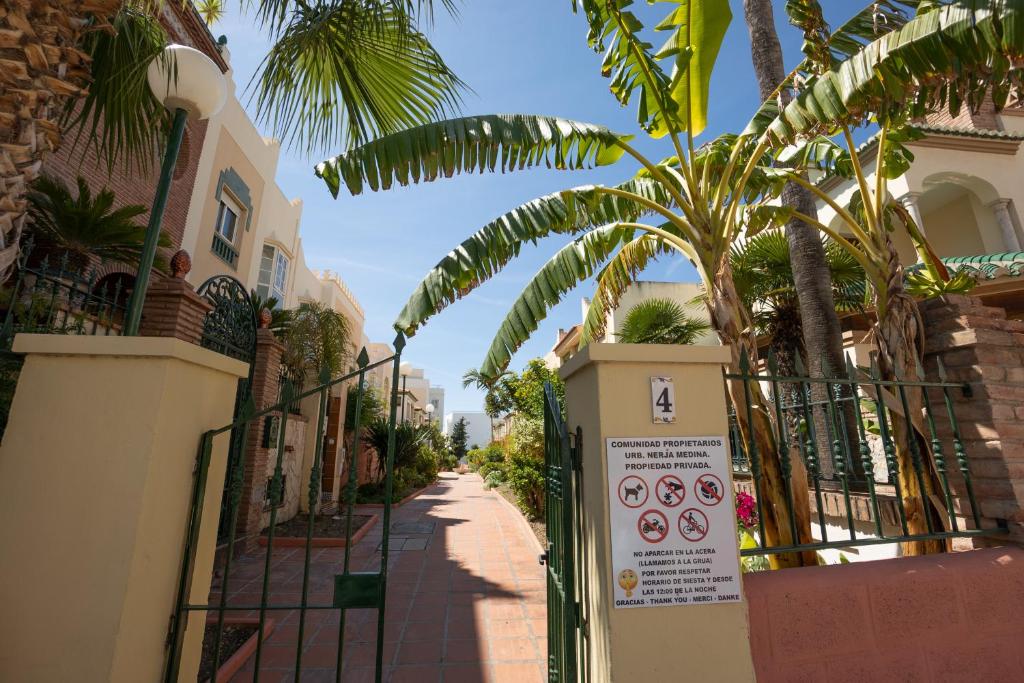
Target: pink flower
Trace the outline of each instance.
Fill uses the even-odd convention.
[[[737,521],[739,525],[749,530],[754,528],[757,524],[758,520],[756,500],[749,494],[742,491],[736,494],[736,505]]]

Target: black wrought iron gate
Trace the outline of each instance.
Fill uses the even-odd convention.
[[[582,608],[587,587],[583,559],[582,507],[583,499],[581,451],[581,433],[579,429],[570,437],[562,415],[562,409],[551,385],[545,384],[544,450],[545,454],[545,510],[547,549],[540,560],[547,566],[548,661],[548,682],[553,683],[573,683],[587,680],[588,667],[585,653],[586,621]]]
[[[359,355],[357,370],[336,378],[321,374],[318,386],[297,392],[286,379],[279,404],[257,409],[249,393],[239,415],[229,424],[201,435],[179,582],[169,633],[165,683],[179,682],[183,647],[192,612],[206,615],[206,647],[214,672],[224,660],[225,628],[242,616],[255,615],[257,634],[265,634],[269,615],[282,619],[296,615],[297,634],[285,642],[294,648],[294,679],[298,682],[310,666],[303,663],[304,649],[311,635],[311,613],[317,612],[317,626],[334,620],[337,626],[333,672],[335,681],[341,681],[346,662],[346,612],[353,609],[376,609],[375,637],[358,646],[373,649],[372,663],[378,683],[382,680],[384,627],[391,504],[394,482],[395,433],[401,353],[406,341],[400,333],[394,341],[395,355],[371,363],[365,348]],[[217,508],[204,509],[203,503],[215,446],[244,449],[251,429],[261,430],[265,444],[277,447],[273,471],[266,488],[270,520],[260,544],[258,565],[251,556],[238,558],[236,543],[239,510],[243,497],[244,455],[228,454],[227,505],[217,512],[228,516],[226,544],[214,569],[221,582],[204,601],[191,600],[203,516]],[[379,548],[379,565],[356,572],[352,542],[358,481],[360,420],[368,373],[380,367],[390,368],[389,436],[385,462],[384,505],[381,515],[383,535]],[[275,546],[275,528],[284,493],[284,460],[287,426],[293,407],[306,397],[319,397],[313,459],[304,490],[308,491],[309,514],[304,543],[300,546],[302,577],[297,595],[272,585],[281,554],[295,551]],[[353,434],[348,450],[346,492],[336,514],[344,519],[345,545],[338,561],[314,564],[313,539],[315,518],[321,499],[321,480],[324,466],[323,447],[331,388],[356,382]],[[256,638],[252,680],[258,681],[267,664],[265,637]],[[262,564],[262,572],[240,572],[232,565],[249,559],[249,570]],[[326,578],[328,585],[331,600],[323,599]],[[240,584],[258,588],[239,591]],[[323,667],[319,667],[316,680],[322,680]]]

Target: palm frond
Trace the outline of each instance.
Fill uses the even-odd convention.
[[[645,344],[692,344],[711,327],[707,321],[688,315],[681,303],[665,298],[654,298],[642,301],[634,306],[626,313],[619,332],[615,335],[620,343]]]
[[[348,355],[348,345],[351,339],[351,329],[347,317],[322,302],[309,302],[301,304],[293,313],[284,334],[286,350],[283,362],[298,376],[314,376],[326,370],[334,374],[341,370]]]
[[[496,377],[507,367],[513,355],[538,327],[540,322],[546,318],[549,309],[560,302],[565,293],[593,275],[601,264],[623,243],[632,239],[632,231],[622,229],[616,224],[611,224],[590,231],[560,249],[534,276],[517,298],[499,327],[479,371],[486,377]]]
[[[522,245],[527,242],[533,243],[551,234],[571,234],[618,221],[633,221],[649,212],[648,208],[632,199],[598,192],[597,186],[583,186],[538,198],[519,206],[483,227],[448,254],[427,274],[416,288],[395,322],[394,326],[411,336],[429,318],[491,278],[519,253]],[[635,178],[614,187],[664,206],[671,206],[671,199],[660,184],[647,179]]]
[[[91,59],[90,69],[92,81],[84,98],[71,98],[61,117],[61,128],[77,130],[70,140],[74,153],[81,144],[81,153],[93,151],[112,169],[119,163],[127,170],[148,171],[169,132],[171,119],[168,111],[152,94],[147,82],[147,69],[152,60],[161,54],[168,41],[167,34],[153,14],[128,4],[115,17],[109,30],[94,30],[86,34],[81,48]]]
[[[387,10],[379,24],[366,4],[358,2],[330,2],[310,4],[300,3],[295,6],[254,78],[257,121],[269,126],[284,142],[304,149],[307,153],[337,145],[345,148],[368,139],[399,131],[457,110],[464,85],[422,33],[409,26],[409,16]]]
[[[539,165],[564,169],[577,169],[613,163],[621,157],[623,149],[617,144],[632,137],[617,134],[602,126],[559,118],[534,115],[511,114],[465,117],[427,124],[382,137],[316,165],[316,171],[336,197],[343,181],[352,194],[360,194],[367,184],[372,191],[389,189],[395,181],[401,185],[433,181],[465,172],[505,171],[519,170]]]

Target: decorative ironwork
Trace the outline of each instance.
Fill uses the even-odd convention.
[[[848,361],[845,376],[808,377],[801,362],[796,363],[796,376],[781,376],[771,355],[764,373],[752,367],[744,352],[738,373],[725,373],[726,380],[743,381],[745,404],[730,410],[730,441],[735,479],[740,487],[752,488],[758,507],[758,546],[741,550],[743,556],[998,534],[1003,529],[983,527],[952,401],[953,392],[960,391],[969,396],[969,385],[948,381],[939,358],[939,381],[928,381],[919,364],[916,378],[884,380],[874,360],[869,369],[857,369]],[[752,405],[749,388],[754,383],[770,386],[772,407],[777,424],[784,425],[779,441],[782,483],[791,521],[796,496],[810,496],[817,509],[814,542],[782,547],[764,546],[764,502],[761,495],[764,471],[754,435],[741,433],[735,416],[745,414],[750,425]],[[908,440],[909,472],[902,473],[892,422],[894,414],[911,415],[911,405],[921,405],[920,434]],[[920,501],[906,495],[901,486],[901,474],[912,476],[922,491],[934,468],[936,495]],[[911,533],[907,522],[910,506],[926,509],[925,532]],[[790,456],[801,458],[809,476],[803,491],[794,486]],[[942,437],[951,433],[953,450],[957,455],[959,476],[952,482]],[[843,414],[843,401],[851,406],[857,434],[848,434]],[[939,430],[933,405],[941,401],[946,409],[946,424]],[[810,401],[812,385],[824,386],[826,400]],[[852,487],[855,464],[865,473],[857,488]],[[832,478],[825,477],[821,469],[822,461],[832,464]],[[970,506],[966,513],[953,504],[957,498]],[[831,510],[831,521],[826,520],[826,506]],[[875,475],[876,468],[886,471],[884,476]],[[828,433],[815,433],[821,425]]]
[[[256,315],[249,293],[241,282],[229,275],[217,275],[204,282],[198,289],[197,294],[207,300],[213,307],[204,320],[201,342],[202,346],[234,358],[251,363],[255,356],[257,322]]]
[[[589,678],[583,640],[586,636],[585,618],[583,614],[584,593],[587,583],[583,570],[582,493],[581,431],[577,430],[573,443],[562,416],[562,409],[550,384],[545,384],[544,419],[545,486],[545,517],[548,546],[540,561],[547,566],[548,662],[548,680],[552,683],[571,683],[584,682]]]
[[[296,612],[297,630],[294,673],[295,681],[300,679],[311,611],[337,618],[338,634],[346,634],[345,622],[348,609],[377,609],[375,681],[383,681],[384,625],[388,575],[391,507],[394,491],[395,426],[397,418],[397,388],[404,336],[396,337],[394,356],[371,363],[364,348],[355,371],[332,379],[329,373],[321,373],[314,388],[298,390],[287,380],[279,403],[257,410],[251,396],[247,394],[233,423],[204,433],[200,441],[185,544],[169,641],[170,646],[164,678],[166,683],[178,681],[181,650],[190,612],[205,612],[214,625],[212,649],[215,671],[223,659],[223,635],[227,614],[257,612],[260,632],[264,628],[268,613]],[[305,483],[310,507],[305,542],[302,590],[296,598],[270,589],[275,536],[284,480],[285,441],[292,406],[309,397],[319,397],[315,434],[323,436],[327,424],[329,400],[332,389],[346,387],[351,383],[361,388],[355,399],[357,408],[346,474],[348,494],[337,513],[345,516],[345,545],[340,574],[334,577],[334,593],[329,601],[321,597],[322,580],[311,575],[314,522],[324,466],[324,438],[317,438],[312,466]],[[227,532],[216,571],[221,583],[211,600],[191,600],[199,533],[205,513],[213,514],[213,508],[203,506],[215,440],[229,438],[232,443],[247,443],[249,433],[271,415],[280,422],[271,437],[276,450],[268,492],[273,503],[269,509],[262,577],[244,579],[263,583],[260,588],[242,593],[241,603],[229,598],[232,586],[241,579],[232,574],[239,514],[244,498],[243,467],[229,468],[226,503],[221,509],[221,525]],[[390,438],[385,460],[384,500],[379,570],[365,571],[351,563],[351,554],[357,493],[356,480],[359,464],[360,407],[367,384],[367,374],[379,367],[391,368]],[[258,680],[263,667],[267,666],[263,638],[258,638],[253,663],[253,681]],[[345,638],[338,638],[336,648],[336,681],[342,678]]]

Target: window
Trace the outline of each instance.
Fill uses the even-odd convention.
[[[234,245],[238,222],[238,218],[241,212],[237,205],[222,193],[221,199],[219,204],[215,227],[215,232],[230,244]]]
[[[257,285],[257,293],[264,298],[276,297],[279,308],[285,304],[285,298],[289,260],[283,251],[272,245],[267,244],[263,246]]]

